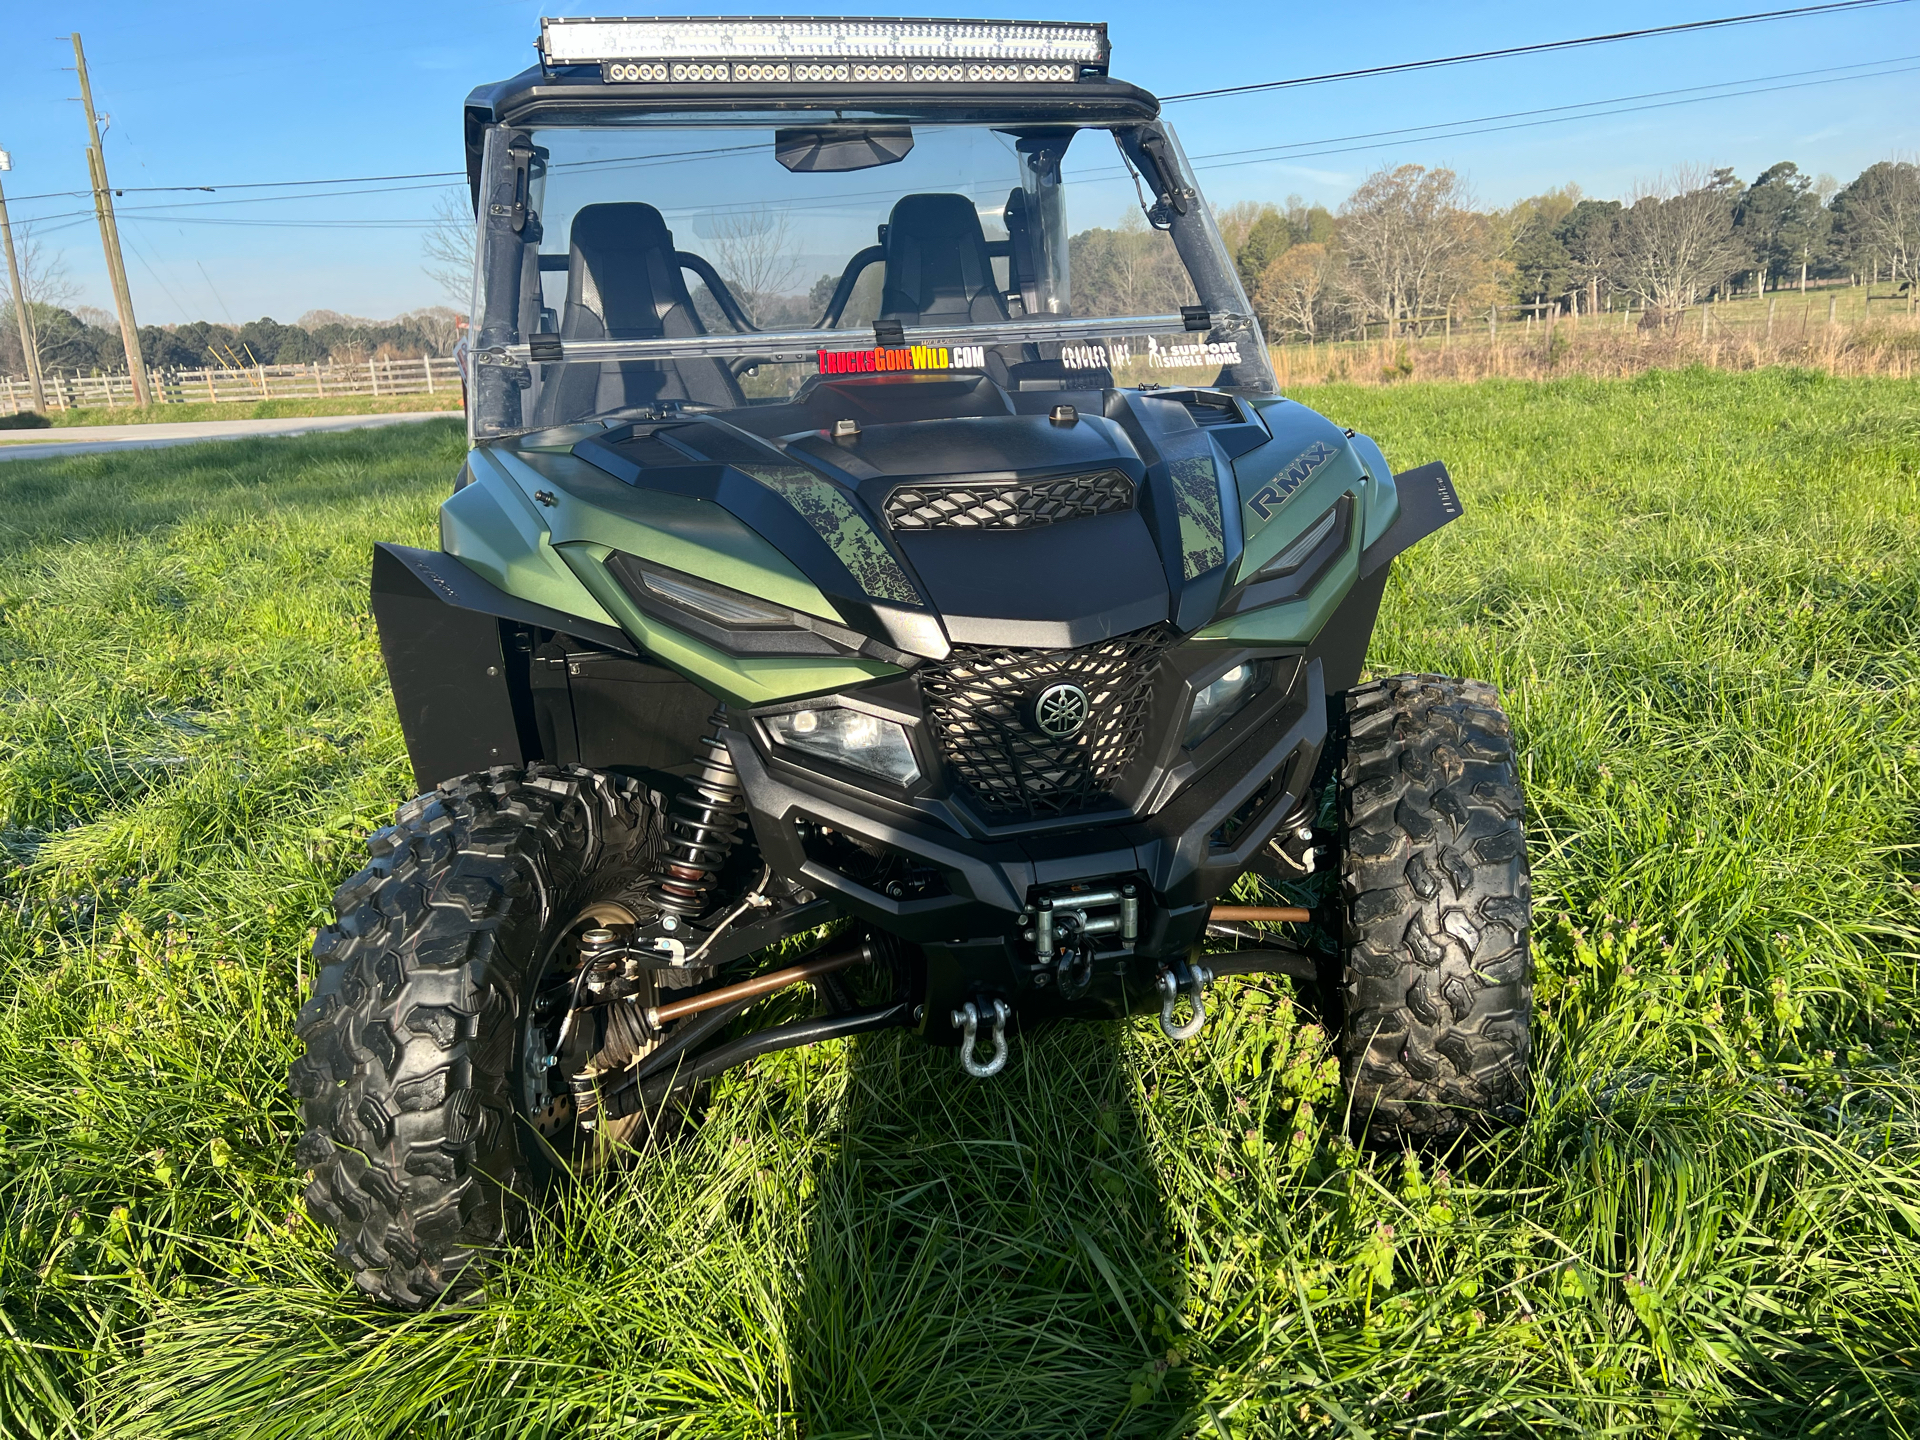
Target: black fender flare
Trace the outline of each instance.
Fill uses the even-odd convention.
[[[1444,462],[1433,462],[1393,476],[1400,510],[1390,527],[1360,554],[1358,575],[1364,581],[1385,568],[1395,557],[1463,514],[1464,509]]]
[[[645,772],[670,769],[686,758],[715,702],[707,692],[649,658],[623,630],[514,597],[449,554],[382,542],[373,551],[370,600],[382,654],[417,784],[422,791],[455,776],[542,760]]]
[[[512,597],[449,554],[383,542],[374,545],[369,598],[384,662],[418,786],[423,791],[448,778],[503,765],[519,766],[544,756],[526,682],[531,648],[525,640],[534,630],[561,631],[631,656],[638,653],[631,640],[618,630]]]

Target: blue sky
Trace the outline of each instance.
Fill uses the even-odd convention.
[[[1333,206],[1373,168],[1410,162],[1455,167],[1485,204],[1500,204],[1571,180],[1598,196],[1619,196],[1664,169],[1686,163],[1732,166],[1743,178],[1782,158],[1845,180],[1872,161],[1920,149],[1920,2],[1244,97],[1169,105],[1191,157],[1290,144],[1292,157],[1251,164],[1202,161],[1202,182],[1215,204],[1298,195]],[[5,182],[16,225],[32,220],[45,249],[59,252],[85,303],[110,303],[88,201],[24,196],[85,188],[84,132],[67,33],[79,29],[86,43],[97,107],[113,117],[105,145],[115,186],[214,185],[460,169],[460,104],[471,86],[530,64],[540,14],[619,12],[612,0],[571,6],[503,0],[393,4],[100,3],[10,7],[0,67],[0,144],[15,156]],[[292,317],[316,307],[382,318],[442,298],[422,269],[420,223],[434,214],[434,181],[378,192],[262,202],[256,192],[121,199],[131,289],[141,323]],[[1553,7],[1517,3],[1197,4],[1114,0],[1017,7],[1023,13],[1109,22],[1115,74],[1163,94],[1719,16],[1756,8],[1722,0]],[[1001,16],[1014,6],[940,0],[939,15]],[[1545,125],[1518,113],[1612,101]],[[899,14],[893,3],[836,6],[831,14]],[[1383,134],[1446,123],[1445,133]]]

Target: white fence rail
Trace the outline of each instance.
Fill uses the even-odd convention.
[[[155,403],[240,402],[282,398],[324,398],[329,396],[458,393],[461,379],[457,361],[453,356],[415,359],[376,359],[358,363],[260,366],[244,369],[149,371],[149,379]],[[124,406],[135,404],[129,375],[48,375],[43,378],[47,404],[52,409]],[[31,389],[25,377],[0,376],[0,414],[26,409],[31,403]]]

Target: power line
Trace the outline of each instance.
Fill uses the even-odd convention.
[[[1343,71],[1181,93],[1160,97],[1163,104],[1290,88],[1459,65],[1500,58],[1551,52],[1661,35],[1684,33],[1827,13],[1849,11],[1908,3],[1912,0],[1839,0],[1827,3],[1589,36]]]
[[[1589,36],[1336,72],[1162,96],[1162,104],[1306,86],[1598,45],[1634,39],[1909,3],[1913,0],[1837,0],[1827,3]],[[339,185],[374,185],[413,180],[465,180],[466,171],[443,171],[311,179],[168,186],[114,187],[117,194],[202,193],[236,190],[285,189]],[[56,198],[91,198],[91,190],[52,191],[13,197],[13,204]],[[332,198],[336,196],[383,192],[352,190],[321,196],[263,197],[269,199]],[[658,157],[632,157],[642,164],[659,163]],[[610,164],[606,161],[583,162],[594,169]],[[188,204],[246,203],[242,202],[184,202]],[[434,188],[407,186],[394,190]],[[720,150],[690,154],[724,153]],[[65,218],[64,214],[40,218]]]
[[[209,185],[185,185],[140,187],[124,186],[115,187],[116,194],[198,192],[354,184],[370,184],[392,181],[465,178],[465,171],[451,172],[420,172],[411,174],[341,177],[326,179],[255,182]],[[20,201],[51,198],[83,198],[91,196],[91,191],[69,190],[17,197]]]
[[[246,190],[356,184],[372,185],[411,180],[438,180],[446,182],[467,179],[465,171],[454,171],[305,180],[236,183],[230,184],[133,187],[115,186],[115,195],[171,193],[214,193],[227,190]],[[759,145],[747,146],[713,147],[655,155],[622,157],[584,161],[559,161],[549,167],[550,172],[580,168],[600,170],[669,164],[761,149]],[[445,188],[441,186],[390,185],[384,190],[355,190],[328,192],[321,195],[270,196],[243,201],[187,201],[178,205],[255,203],[373,193],[400,193],[407,190]],[[92,191],[62,191],[15,197],[15,203],[48,198],[91,198]],[[140,208],[180,208],[163,205]]]
[[[187,310],[161,276],[157,267],[134,237],[129,236],[127,242],[141,264],[177,309],[183,313]]]
[[[1851,65],[1777,74],[1715,84],[1674,89],[1408,127],[1221,152],[1209,152],[1192,157],[1197,169],[1231,168],[1235,164],[1264,163],[1259,160],[1241,160],[1236,157],[1263,156],[1284,160],[1344,151],[1311,150],[1307,147],[1345,145],[1351,142],[1418,136],[1423,140],[1455,138],[1451,135],[1427,132],[1486,133],[1595,118],[1656,108],[1733,98],[1788,89],[1908,73],[1920,58],[1920,53]],[[1527,119],[1526,125],[1500,126],[1490,122]],[[1841,71],[1866,71],[1875,66],[1902,66],[1856,74],[1837,74]],[[1488,125],[1488,130],[1460,130],[1456,127]],[[1657,101],[1665,104],[1634,105],[1638,101]],[[1792,81],[1798,83],[1775,86],[1774,81]],[[1623,108],[1602,110],[1603,105]],[[1808,75],[1828,78],[1808,80]],[[1222,162],[1205,166],[1202,161]]]
[[[1608,116],[1915,72],[1920,54],[1866,63],[1900,67],[1855,74],[1836,74],[1832,71],[1863,70],[1863,65],[1824,68],[1679,89],[1606,98],[1572,105],[1467,118],[1399,129],[1320,138],[1281,146],[1201,154],[1192,157],[1194,169],[1204,171],[1327,156],[1377,148],[1373,142],[1412,135],[1425,142],[1603,118]],[[142,213],[137,210],[121,212],[136,222],[298,229],[430,229],[439,221],[422,219],[284,221]],[[849,200],[893,193],[878,190],[791,202],[782,208],[790,210],[831,209]],[[1077,184],[1124,177],[1122,166],[1083,170],[1074,177]],[[998,189],[989,183],[981,194]],[[675,208],[671,214],[692,213]],[[60,226],[41,230],[49,234]],[[1825,76],[1809,80],[1800,76]]]
[[[446,184],[429,186],[391,186],[300,195],[255,197],[222,201],[194,201],[120,207],[119,213],[130,217],[167,219],[172,217],[176,211],[207,206],[228,206],[301,201],[368,195],[404,194],[426,189],[445,189]],[[91,212],[73,211],[45,214],[35,217],[35,223],[64,219]],[[194,217],[179,216],[184,222]],[[327,222],[310,222],[321,225]]]
[[[195,200],[120,207],[119,214],[136,215],[211,207],[297,202],[315,199],[394,194],[452,188],[451,180],[425,185],[387,185],[369,188],[314,192],[295,195],[255,196],[237,199]],[[656,155],[620,156],[580,161],[561,161],[548,166],[549,174],[570,170],[589,170],[605,174],[612,171],[661,167],[708,160],[718,156],[763,152],[763,143],[743,146],[707,147],[696,150],[666,152]],[[85,212],[56,212],[35,217],[36,222],[65,219]],[[213,187],[160,187],[183,189],[209,189]]]
[[[1776,92],[1912,72],[1920,67],[1909,65],[1899,69],[1880,72],[1875,75],[1845,76],[1737,91],[1725,96],[1704,96],[1639,105],[1624,105],[1586,115],[1564,116],[1518,122],[1508,125],[1481,125],[1477,128],[1454,130],[1449,133],[1423,136],[1423,140],[1444,140],[1530,128],[1545,125],[1667,108],[1721,99]],[[1209,165],[1196,165],[1196,169],[1236,168],[1240,166],[1351,153],[1375,148],[1374,144],[1356,144],[1323,149],[1303,150],[1265,160],[1228,161]],[[1479,122],[1455,122],[1459,124],[1475,124]]]
[[[178,217],[163,215],[135,215],[125,217],[131,221],[144,224],[190,224],[249,228],[340,229],[430,229],[441,222],[429,219],[287,221],[277,220],[254,220],[226,217]]]
[[[1374,148],[1364,142],[1418,135],[1421,140],[1451,139],[1676,106],[1912,72],[1920,54],[1868,62],[1630,95],[1573,104],[1239,150],[1193,156],[1195,169],[1210,170],[1309,158]],[[269,228],[326,229],[430,229],[439,221],[424,219],[278,221],[178,215],[179,209],[414,192],[445,187],[436,185],[392,185],[381,188],[217,201],[193,201],[120,208],[124,218],[147,222],[171,222]],[[760,148],[744,146],[561,163],[554,168],[612,169],[645,168]],[[55,233],[91,218],[90,210],[41,215],[26,223],[42,234]],[[251,182],[224,188],[251,189],[350,183],[354,176],[324,181]],[[370,181],[458,176],[463,172],[423,172],[418,175],[360,177]],[[139,194],[215,187],[125,187]],[[1107,176],[1104,168],[1082,175],[1084,181]],[[817,203],[837,205],[852,197],[841,195]],[[1863,0],[1871,4],[1908,3],[1904,0]],[[816,208],[800,201],[794,208]],[[1868,70],[1869,66],[1902,68]],[[1113,177],[1125,172],[1111,167]],[[1803,76],[1827,76],[1804,81]]]

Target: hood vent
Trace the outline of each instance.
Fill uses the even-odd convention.
[[[1207,428],[1246,423],[1234,397],[1213,392],[1189,391],[1178,397],[1178,401],[1188,412],[1198,427]]]
[[[998,530],[1028,529],[1082,517],[1128,511],[1134,508],[1134,482],[1117,470],[1092,474],[1026,482],[952,483],[901,486],[889,493],[885,508],[889,525],[896,533],[951,528]]]

